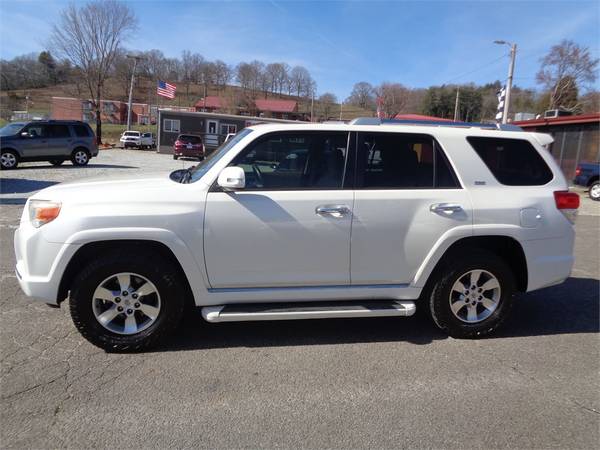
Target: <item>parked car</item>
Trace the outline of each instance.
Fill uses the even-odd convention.
[[[417,307],[429,312],[436,326],[457,339],[488,336],[508,319],[516,292],[528,292],[559,283],[569,277],[573,263],[574,224],[580,196],[568,191],[568,183],[545,146],[552,142],[550,135],[466,125],[410,125],[367,120],[345,125],[273,124],[245,128],[197,166],[155,176],[81,181],[49,187],[30,197],[15,235],[16,275],[25,294],[56,306],[69,296],[70,313],[77,328],[88,341],[109,351],[143,350],[160,342],[178,326],[187,301],[201,308],[207,322],[331,318],[411,316]]]
[[[148,132],[142,134],[142,148],[148,148],[146,149],[155,148],[156,146],[156,136],[152,133]]]
[[[75,165],[82,166],[87,164],[91,158],[98,155],[98,149],[94,133],[87,123],[78,121],[65,121],[46,120],[42,121],[18,122],[10,123],[0,129],[0,165],[2,169],[15,169],[20,162],[47,161],[53,165],[58,166],[68,159]]]
[[[125,148],[129,148],[148,149],[156,146],[156,142],[155,138],[152,133],[142,133],[139,131],[124,131],[121,136],[120,141],[124,149]]]
[[[575,174],[575,178],[572,182],[576,185],[582,186],[587,188],[589,197],[593,200],[600,201],[600,183],[599,179],[600,169],[600,162],[590,163],[583,162],[578,165]]]
[[[174,143],[173,150],[173,158],[177,159],[180,157],[188,157],[197,158],[200,160],[204,159],[205,153],[205,149],[201,137],[196,135],[188,134],[180,134]]]

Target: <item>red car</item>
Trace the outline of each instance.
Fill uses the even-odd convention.
[[[174,151],[173,158],[176,159],[180,157],[190,157],[197,158],[200,160],[204,160],[205,151],[201,136],[196,135],[180,134],[174,144],[173,151]]]

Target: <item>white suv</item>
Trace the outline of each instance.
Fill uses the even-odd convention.
[[[241,131],[196,167],[167,174],[127,179],[99,179],[57,185],[38,192],[27,203],[15,239],[17,279],[26,294],[56,306],[67,297],[76,327],[91,343],[111,351],[141,350],[157,343],[178,325],[187,300],[202,309],[203,318],[210,322],[320,318],[411,316],[417,306],[430,312],[436,325],[454,337],[480,337],[494,331],[508,316],[515,292],[527,292],[562,282],[569,276],[573,262],[574,218],[580,197],[567,191],[565,178],[544,146],[553,141],[548,135],[471,126],[413,125],[358,120],[350,125],[285,124],[252,126]]]
[[[141,149],[151,148],[155,146],[155,141],[152,133],[142,133],[139,131],[126,131],[122,133],[120,138],[120,142],[125,149],[129,147],[133,147]]]

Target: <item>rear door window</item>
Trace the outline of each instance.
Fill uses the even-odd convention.
[[[48,134],[48,138],[70,138],[70,134],[69,127],[66,125],[57,124],[47,125]]]
[[[420,134],[400,133],[358,133],[358,172],[357,189],[446,189],[460,188],[458,181],[438,143],[432,136]]]
[[[475,137],[467,137],[467,140],[495,177],[501,184],[512,186],[527,186],[544,185],[553,179],[553,173],[541,156],[529,141],[522,139]]]

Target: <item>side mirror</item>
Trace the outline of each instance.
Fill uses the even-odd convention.
[[[217,184],[225,190],[230,190],[243,189],[245,186],[245,175],[244,171],[241,167],[231,166],[227,167],[221,171],[218,177]]]
[[[28,132],[21,132],[20,135],[23,138],[29,138],[30,136]]]

